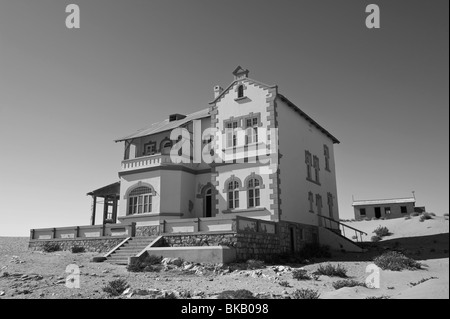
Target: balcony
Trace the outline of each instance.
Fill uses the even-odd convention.
[[[135,170],[148,168],[160,166],[173,165],[183,166],[195,170],[203,169],[207,169],[210,167],[203,163],[193,163],[191,158],[186,156],[182,156],[187,163],[176,163],[172,162],[170,155],[164,155],[160,153],[152,155],[140,157],[132,159],[122,160],[122,172],[126,172]]]

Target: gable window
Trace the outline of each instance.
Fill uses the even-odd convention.
[[[232,181],[228,183],[228,207],[229,209],[238,208],[239,206],[239,183],[236,181]]]
[[[246,119],[246,144],[257,143],[258,141],[258,131],[259,121],[258,117],[251,117]]]
[[[243,98],[244,96],[244,87],[243,85],[239,85],[238,87],[237,94],[237,98]]]
[[[144,155],[153,155],[155,154],[157,150],[156,149],[156,142],[151,142],[144,144]]]
[[[237,144],[237,135],[238,121],[233,121],[226,123],[226,136],[227,144],[226,142],[227,147],[235,147]]]
[[[153,193],[151,188],[144,186],[140,186],[131,191],[128,196],[128,215],[147,213],[152,212],[152,195]]]
[[[360,216],[366,216],[366,209],[365,208],[361,208],[360,210],[359,208]]]
[[[313,159],[313,163],[315,174],[315,182],[317,183],[321,182],[319,180],[319,170],[320,172],[319,163],[319,158],[316,156],[314,156]]]
[[[325,170],[330,171],[329,160],[330,158],[329,149],[327,145],[324,145],[324,149],[325,165]]]
[[[260,206],[260,182],[257,178],[253,178],[249,180],[247,185],[248,189],[248,206],[249,208],[253,207],[257,207]]]
[[[311,153],[309,151],[305,151],[305,161],[307,168],[307,178],[308,180],[312,180],[312,173],[311,169],[312,165],[312,160]]]
[[[312,192],[309,192],[308,195],[308,200],[310,205],[309,210],[312,213],[314,213],[314,196]]]
[[[404,206],[399,207],[401,208],[401,212],[402,214],[406,214],[407,212],[407,208],[408,207]]]

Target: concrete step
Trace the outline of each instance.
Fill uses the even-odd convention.
[[[112,254],[111,257],[121,257],[119,258],[126,257],[124,258],[136,256],[139,252],[134,253],[126,252],[116,252]]]

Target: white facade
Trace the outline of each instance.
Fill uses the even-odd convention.
[[[124,158],[119,176],[121,180],[119,221],[123,223],[135,222],[139,225],[156,225],[165,219],[232,216],[237,214],[249,217],[275,221],[281,220],[319,226],[321,221],[318,214],[339,221],[333,145],[339,141],[279,93],[277,86],[269,86],[248,78],[248,71],[238,67],[233,73],[235,79],[225,90],[215,86],[215,97],[208,110],[185,116],[172,116],[173,121],[167,120],[119,140],[125,142]],[[177,139],[170,141],[171,129],[185,126],[193,139],[189,163],[174,163],[168,150],[177,143]],[[211,145],[215,151],[214,163],[192,163],[195,146],[206,147],[209,141],[202,141],[194,133],[203,132],[209,128],[216,129],[222,136],[222,142],[212,138]],[[260,157],[243,161],[250,155],[257,154],[251,149],[256,147],[266,155],[271,149],[270,162],[260,153]],[[234,161],[224,163],[217,158],[225,152],[234,154],[225,156],[226,160],[234,156]],[[307,153],[311,158],[312,178],[308,178]],[[151,195],[151,209],[146,204]],[[316,182],[315,167],[319,168]],[[236,133],[240,129],[248,135]]]

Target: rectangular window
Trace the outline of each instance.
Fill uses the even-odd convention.
[[[314,213],[314,197],[312,192],[309,192],[308,194],[308,198],[310,205],[309,211],[312,213]]]
[[[238,121],[234,121],[232,122],[228,122],[226,125],[227,146],[228,147],[235,147],[237,144],[237,134],[236,130],[238,127]]]
[[[305,161],[307,169],[307,178],[308,180],[312,180],[312,175],[311,170],[312,162],[311,153],[309,151],[305,151]]]
[[[402,214],[406,214],[407,212],[407,208],[408,207],[404,206],[399,207],[401,208],[401,212]]]
[[[315,182],[319,183],[320,182],[319,177],[319,169],[320,171],[319,164],[319,158],[316,156],[315,155],[313,159],[313,163],[315,174]]]
[[[144,145],[144,155],[151,155],[155,154],[157,150],[156,149],[156,142],[151,142]]]
[[[391,208],[389,207],[385,207],[384,211],[385,209],[385,214],[388,215],[392,214],[391,213]]]
[[[366,216],[366,209],[364,208],[362,208],[358,211],[360,212],[360,216]]]
[[[324,149],[325,165],[325,170],[330,171],[329,161],[330,157],[329,153],[329,149],[327,145],[324,145]]]
[[[258,123],[259,125],[258,117],[253,117],[251,118],[247,118],[246,121],[246,144],[257,143],[258,141]]]
[[[137,214],[148,213],[152,211],[152,197],[149,193],[148,195],[143,195],[133,196],[129,197],[128,204],[128,214],[132,215],[133,214]]]

